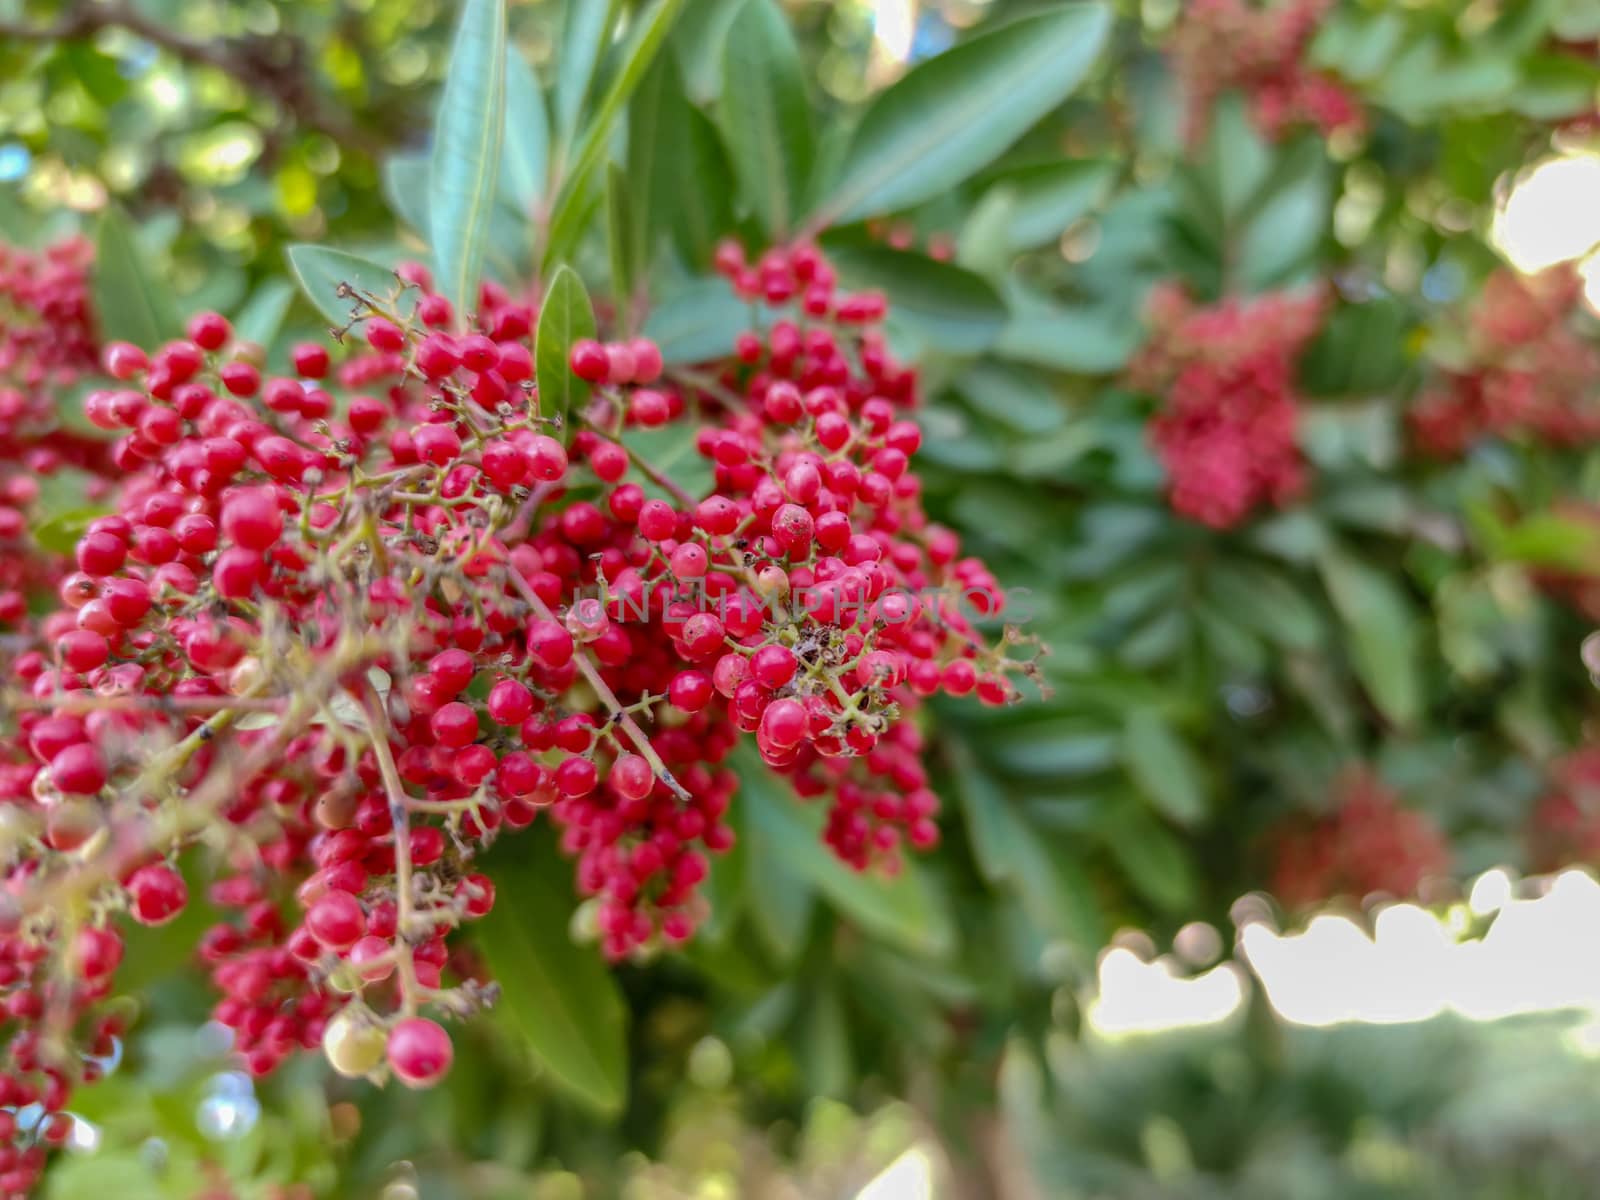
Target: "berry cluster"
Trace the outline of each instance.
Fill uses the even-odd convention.
[[[1264,136],[1275,140],[1295,126],[1312,125],[1326,136],[1342,130],[1360,130],[1365,118],[1358,101],[1336,78],[1306,66],[1306,53],[1311,39],[1333,0],[1291,0],[1260,7],[1248,0],[1194,0],[1186,6],[1169,45],[1176,73],[1184,86],[1187,136],[1191,146],[1206,136],[1211,106],[1218,95],[1233,88],[1244,92],[1251,103],[1254,121]]]
[[[1295,365],[1300,351],[1317,331],[1323,308],[1318,297],[1272,294],[1248,301],[1226,300],[1212,307],[1199,307],[1177,288],[1161,287],[1154,293],[1148,313],[1154,334],[1131,368],[1131,381],[1142,390],[1165,393],[1165,404],[1149,425],[1150,439],[1169,476],[1171,506],[1180,514],[1218,529],[1239,525],[1258,505],[1282,505],[1300,495],[1306,483],[1306,467],[1296,440],[1298,398],[1294,389]]]
[[[1336,896],[1360,898],[1376,892],[1411,897],[1425,878],[1447,872],[1451,857],[1447,839],[1427,816],[1402,807],[1396,794],[1369,770],[1362,768],[1345,771],[1335,783],[1331,812],[1317,820],[1291,822],[1270,837],[1272,892],[1283,904],[1295,908],[1309,907]]]
[[[1524,438],[1555,446],[1580,446],[1600,435],[1600,405],[1594,394],[1600,382],[1600,353],[1577,326],[1582,300],[1583,282],[1574,269],[1563,265],[1528,277],[1504,268],[1491,275],[1460,322],[1462,329],[1448,331],[1438,339],[1439,376],[1412,408],[1408,416],[1419,447],[1437,457],[1456,457],[1484,436]]]
[[[1576,862],[1600,863],[1600,749],[1586,747],[1567,754],[1551,765],[1547,790],[1536,804],[1529,823],[1528,838],[1530,864],[1534,870],[1553,871]]]
[[[15,627],[26,618],[28,596],[54,587],[62,573],[63,559],[38,550],[25,535],[36,519],[41,477],[53,475],[65,467],[87,468],[89,486],[96,486],[106,465],[103,444],[62,427],[61,413],[67,389],[97,368],[98,348],[87,278],[92,249],[85,239],[71,237],[35,253],[0,243],[0,626]]]
[[[319,1042],[337,1071],[427,1085],[449,1068],[452,1042],[433,1016],[464,1016],[492,1000],[494,988],[452,968],[447,935],[492,910],[496,884],[471,866],[484,844],[549,812],[612,958],[686,938],[705,914],[706,856],[729,849],[736,777],[723,763],[742,732],[803,797],[826,799],[826,841],[850,865],[892,868],[902,845],[933,845],[937,806],[907,712],[935,691],[1009,703],[1021,663],[980,639],[973,624],[1003,608],[996,579],[923,513],[916,474],[915,378],[884,347],[882,295],[841,293],[822,254],[804,243],[748,260],[729,242],[716,261],[761,318],[729,359],[668,376],[657,347],[641,338],[573,344],[569,369],[594,389],[580,412],[546,412],[534,381],[533,307],[488,284],[469,322],[412,266],[381,296],[342,286],[351,306],[342,363],[317,343],[295,348],[292,375],[266,373],[218,314],[196,315],[185,337],[153,352],[117,342],[103,356],[114,386],[87,395],[87,419],[113,433],[114,511],[87,526],[36,647],[9,661],[11,732],[0,741],[0,855],[6,874],[0,992],[10,1024],[0,1090],[58,1110],[113,1030],[97,1014],[124,948],[116,913],[148,925],[170,920],[189,902],[178,854],[201,841],[223,867],[208,896],[226,915],[197,948],[223,997],[215,1010],[252,1072]],[[708,466],[710,483],[690,491],[640,453],[640,436],[677,421]]]

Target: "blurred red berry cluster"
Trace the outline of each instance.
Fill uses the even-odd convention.
[[[1412,407],[1409,418],[1417,444],[1427,453],[1441,457],[1458,457],[1474,442],[1485,437],[1525,438],[1555,446],[1584,445],[1600,434],[1600,352],[1580,328],[1584,283],[1574,268],[1564,265],[1527,277],[1505,267],[1493,273],[1452,327],[1438,338],[1439,375]]]
[[[1294,127],[1309,124],[1325,135],[1364,126],[1365,116],[1357,98],[1332,76],[1306,65],[1308,46],[1333,0],[1297,0],[1259,5],[1249,0],[1193,0],[1185,5],[1169,46],[1175,70],[1184,88],[1187,139],[1192,146],[1204,140],[1215,98],[1228,90],[1240,90],[1248,98],[1254,120],[1263,135],[1275,140]]]
[[[1211,306],[1198,305],[1177,287],[1163,286],[1153,294],[1147,315],[1152,336],[1129,370],[1135,387],[1164,395],[1161,409],[1149,424],[1150,440],[1169,477],[1170,501],[1175,512],[1218,529],[1237,526],[1259,507],[1283,505],[1300,495],[1306,485],[1306,466],[1296,441],[1299,402],[1294,383],[1298,355],[1318,329],[1324,309],[1318,296],[1271,294],[1249,300],[1228,299]]]
[[[1347,769],[1334,784],[1329,813],[1315,820],[1294,819],[1270,835],[1271,890],[1287,907],[1309,907],[1333,897],[1346,896],[1359,899],[1373,893],[1411,897],[1425,878],[1448,872],[1452,856],[1446,837],[1426,815],[1404,808],[1397,794],[1365,767]]]

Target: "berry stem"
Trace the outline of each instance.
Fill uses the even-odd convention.
[[[573,656],[580,672],[611,715],[620,726],[659,779],[681,800],[687,803],[692,801],[690,794],[674,777],[637,723],[596,669],[585,650],[580,645]],[[514,588],[542,620],[556,621],[553,612],[531,587],[515,566],[508,566],[508,574]]]
[[[416,1015],[419,987],[409,933],[413,918],[412,873],[409,834],[409,802],[394,759],[389,738],[389,725],[382,698],[369,687],[363,708],[367,726],[387,796],[394,841],[396,904],[395,946],[397,967],[399,972],[402,1010],[406,1016]]]

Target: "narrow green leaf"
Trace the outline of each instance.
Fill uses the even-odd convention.
[[[833,257],[842,279],[852,288],[877,288],[886,293],[904,326],[939,351],[957,354],[976,354],[993,344],[1005,328],[1008,314],[1004,300],[994,286],[982,277],[962,267],[929,258],[919,253],[875,247],[836,251]]]
[[[629,200],[629,185],[622,168],[613,163],[608,165],[606,194],[608,245],[613,297],[625,332],[631,335],[637,271],[635,256],[636,242]]]
[[[1164,815],[1181,824],[1192,825],[1201,822],[1207,811],[1202,772],[1190,750],[1158,712],[1149,708],[1132,711],[1125,719],[1121,749],[1124,766],[1144,794]]]
[[[1390,577],[1356,557],[1330,546],[1322,554],[1318,565],[1334,607],[1350,632],[1352,665],[1375,705],[1392,721],[1401,726],[1411,726],[1421,715],[1423,701],[1420,630],[1412,602]]]
[[[946,954],[954,945],[955,933],[942,897],[929,883],[915,863],[905,862],[895,877],[873,872],[858,872],[843,864],[821,841],[823,812],[816,805],[805,805],[765,767],[748,747],[743,747],[731,759],[742,781],[738,802],[746,804],[751,837],[763,838],[781,854],[788,868],[817,888],[834,908],[868,932],[916,953],[935,956]]]
[[[1198,889],[1194,869],[1179,840],[1135,804],[1124,802],[1111,805],[1104,815],[1100,832],[1112,854],[1133,885],[1149,902],[1165,912],[1186,915],[1192,912]]]
[[[745,0],[697,0],[686,8],[672,39],[672,48],[689,97],[697,104],[711,103],[719,97],[723,86],[722,71],[722,48],[728,30]]]
[[[780,238],[792,228],[813,162],[814,140],[801,60],[787,21],[771,0],[747,0],[730,25],[724,45],[724,83],[717,111],[742,197],[769,236]]]
[[[803,949],[815,907],[815,893],[810,883],[789,867],[784,848],[774,843],[766,825],[751,821],[747,837],[748,868],[745,881],[749,913],[757,932],[779,963],[792,963]]]
[[[465,0],[437,113],[428,197],[429,230],[439,291],[455,304],[459,321],[475,308],[496,198],[506,120],[506,74],[507,64],[505,0]]]
[[[1008,237],[1009,248],[1017,252],[1055,242],[1068,229],[1099,206],[1110,193],[1118,168],[1114,162],[1094,160],[1066,160],[1034,164],[1006,170],[995,176],[987,194],[999,189],[1009,190],[1012,199]]]
[[[862,120],[836,186],[813,220],[818,225],[854,220],[909,207],[947,191],[993,160],[1068,96],[1084,78],[1103,48],[1111,27],[1111,12],[1101,3],[1067,3],[980,35],[920,64],[876,98]]]
[[[573,906],[570,865],[562,861],[547,836],[533,833],[502,844],[490,857],[499,900],[492,911],[473,926],[475,937],[503,994],[496,1011],[519,1033],[532,1057],[566,1093],[602,1114],[620,1111],[626,1094],[626,1010],[619,991],[596,948],[575,946],[568,935]]]
[[[591,302],[582,281],[570,267],[562,266],[551,280],[540,309],[535,342],[535,367],[541,412],[547,418],[558,418],[566,423],[570,413],[588,402],[591,386],[572,372],[569,363],[570,348],[578,340],[595,337],[597,328]]]
[[[576,148],[567,176],[553,210],[544,258],[546,264],[567,259],[583,235],[597,171],[610,145],[612,131],[623,109],[644,78],[683,7],[685,0],[661,0],[640,20],[620,66]]]
[[[423,153],[393,155],[383,165],[383,190],[391,211],[426,240],[430,235],[429,206],[428,202],[431,168],[430,156]]]
[[[102,336],[107,342],[119,339],[151,350],[183,331],[169,288],[158,285],[159,275],[151,265],[125,212],[112,206],[102,213],[96,230],[92,293]]]
[[[385,300],[392,299],[401,287],[401,282],[391,269],[348,252],[302,243],[289,246],[286,251],[290,266],[303,291],[326,319],[336,326],[343,326],[360,306],[347,294],[341,294],[342,289],[351,288],[362,294]]]
[[[730,171],[717,131],[709,119],[690,103],[674,55],[664,53],[657,58],[628,108],[627,176],[639,201],[634,207],[639,245],[637,262],[648,269],[664,241],[670,240],[683,260],[696,269],[710,266],[716,241],[734,225],[730,188],[703,186],[706,179],[725,179]]]
[[[610,41],[620,6],[619,0],[567,0],[564,10],[555,88],[556,132],[562,145],[570,144],[599,64]]]
[[[710,277],[689,281],[678,286],[654,305],[644,325],[643,335],[656,342],[667,365],[680,365],[713,360],[732,353],[737,335],[753,326],[750,306],[736,297],[724,279]]]
[[[263,282],[234,316],[233,324],[235,337],[241,342],[252,343],[269,350],[277,336],[295,294],[295,287],[285,279],[275,278]]]
[[[502,145],[500,187],[502,197],[521,215],[527,216],[542,200],[548,174],[549,144],[549,124],[542,90],[533,68],[513,46],[508,46],[505,81],[505,131]]]

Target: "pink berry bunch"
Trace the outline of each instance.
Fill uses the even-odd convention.
[[[8,731],[0,741],[0,1000],[7,1014],[0,1091],[57,1111],[119,1030],[103,1018],[127,924],[162,924],[190,903],[181,852],[202,842],[216,867],[206,898],[225,915],[196,947],[221,996],[215,1011],[249,1070],[264,1074],[296,1050],[320,1045],[337,1071],[427,1086],[450,1067],[451,1039],[441,1023],[492,1002],[493,985],[458,967],[450,935],[492,911],[497,886],[473,861],[485,845],[548,814],[611,958],[687,939],[704,916],[708,858],[733,846],[731,749],[747,733],[768,765],[828,807],[825,839],[847,863],[892,868],[902,848],[933,845],[937,807],[910,712],[937,691],[1007,704],[1032,666],[985,642],[976,627],[1005,606],[995,577],[921,510],[914,376],[885,349],[883,296],[839,291],[830,264],[809,244],[766,252],[753,264],[731,243],[717,259],[760,318],[728,358],[673,377],[654,343],[634,337],[572,344],[567,366],[593,390],[577,412],[550,412],[536,386],[534,306],[489,284],[465,321],[418,267],[403,269],[383,295],[342,287],[352,309],[337,346],[299,345],[290,374],[267,372],[219,314],[197,314],[182,338],[155,349],[112,343],[102,357],[113,384],[85,397],[86,418],[113,435],[114,511],[88,524],[35,646],[8,660]],[[682,423],[710,479],[690,492],[640,452],[640,435]]]
[[[1460,319],[1460,331],[1449,343],[1461,343],[1461,350],[1439,368],[1438,376],[1408,413],[1416,443],[1426,454],[1453,459],[1482,437],[1522,438],[1554,446],[1582,446],[1600,435],[1600,407],[1594,392],[1600,381],[1600,354],[1581,330],[1582,280],[1570,266],[1561,266],[1527,277],[1504,267],[1491,275]]]
[[[1290,821],[1270,835],[1272,893],[1283,903],[1293,908],[1308,907],[1337,896],[1361,898],[1376,891],[1403,897],[1414,895],[1423,879],[1448,872],[1452,855],[1446,837],[1426,815],[1404,808],[1397,795],[1368,768],[1353,768],[1344,772],[1334,784],[1330,813],[1313,821]]]
[[[1161,287],[1153,296],[1148,317],[1153,336],[1132,365],[1131,380],[1141,389],[1165,394],[1162,407],[1149,424],[1149,438],[1169,477],[1170,502],[1177,513],[1217,529],[1236,527],[1260,506],[1280,506],[1300,496],[1307,482],[1306,466],[1296,440],[1299,401],[1294,384],[1296,358],[1320,326],[1323,305],[1317,296],[1270,294],[1247,301],[1230,299],[1209,307],[1198,306],[1179,290]]]
[[[41,552],[26,533],[39,517],[40,479],[70,466],[88,472],[90,487],[104,486],[97,476],[107,468],[104,445],[62,426],[61,413],[66,389],[97,369],[98,343],[87,281],[92,247],[80,237],[54,243],[37,253],[0,243],[0,627],[14,629],[25,620],[29,596],[53,589],[62,573],[59,556]]]
[[[1573,863],[1600,861],[1600,749],[1580,748],[1556,760],[1549,768],[1547,789],[1533,809],[1527,832],[1530,862],[1535,870],[1555,870]]]
[[[1194,146],[1206,137],[1211,105],[1220,93],[1236,89],[1247,95],[1256,126],[1266,138],[1277,140],[1293,127],[1310,125],[1326,136],[1342,130],[1359,130],[1366,121],[1358,101],[1336,78],[1305,65],[1307,47],[1333,0],[1292,0],[1258,5],[1249,0],[1196,0],[1186,5],[1169,44],[1175,71],[1184,87],[1188,141]]]

